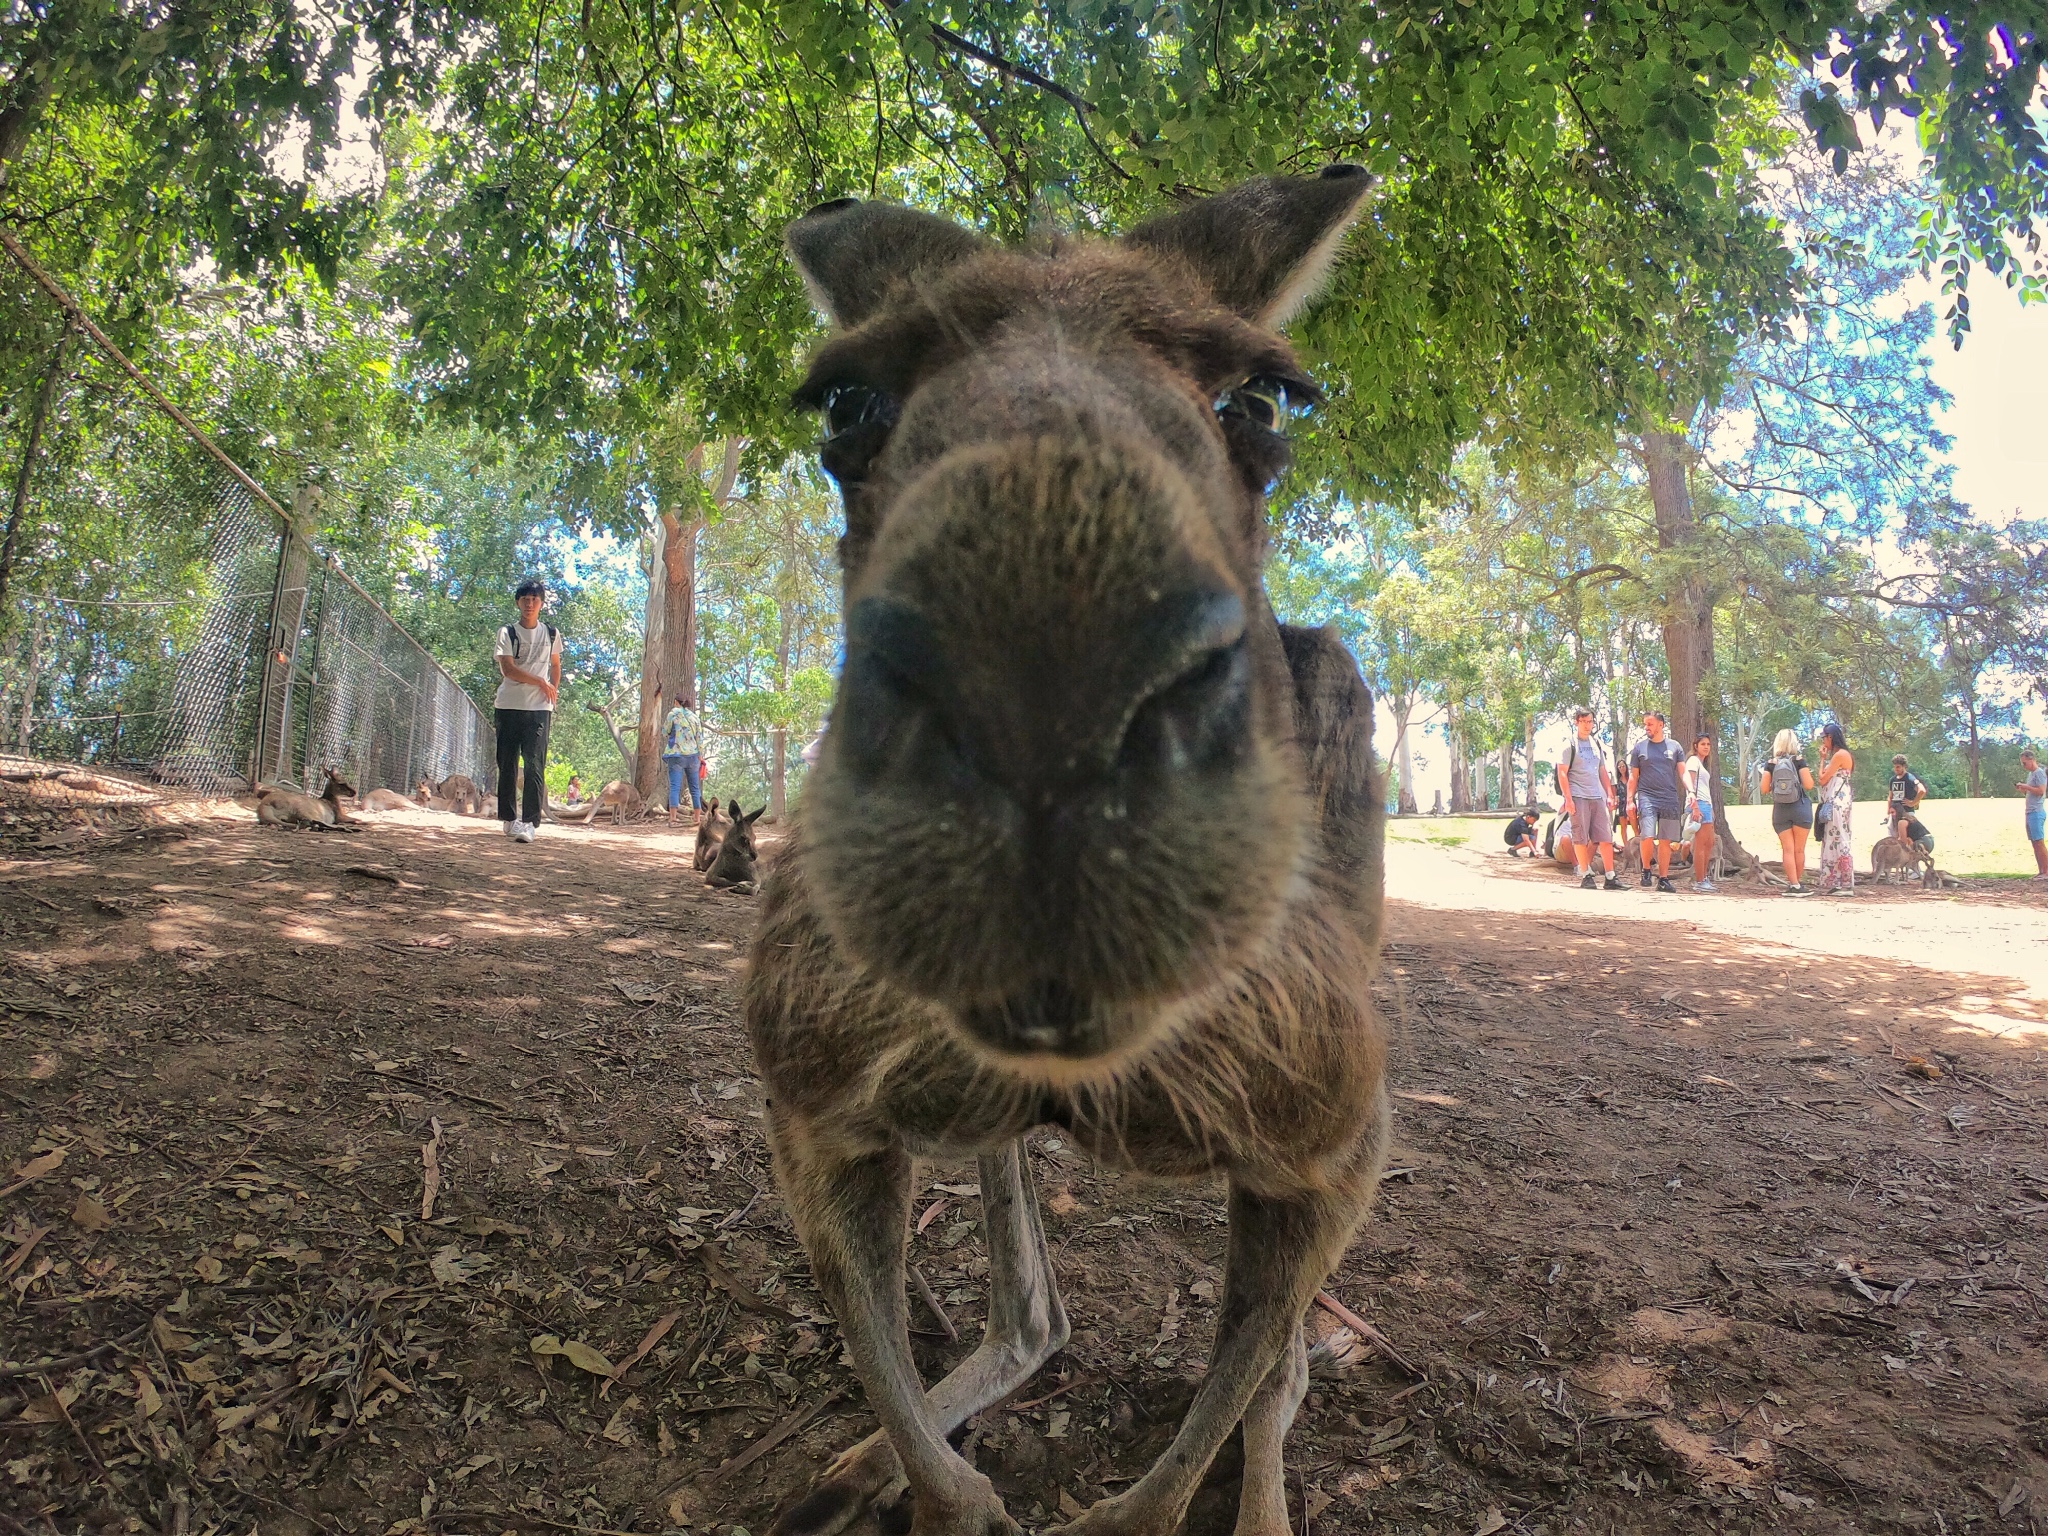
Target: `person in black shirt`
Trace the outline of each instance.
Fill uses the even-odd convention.
[[[1931,833],[1917,817],[1909,811],[1894,819],[1894,827],[1899,841],[1931,855],[1934,848],[1934,839]]]
[[[1537,818],[1534,812],[1524,811],[1509,821],[1504,831],[1503,840],[1513,856],[1527,855],[1533,858],[1538,854],[1538,842],[1535,829]]]
[[[1910,771],[1907,758],[1901,753],[1893,758],[1893,773],[1887,788],[1887,815],[1897,834],[1897,825],[1901,818],[1917,810],[1928,792],[1924,783]]]

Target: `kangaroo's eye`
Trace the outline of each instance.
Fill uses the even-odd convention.
[[[1255,375],[1220,395],[1215,401],[1215,409],[1220,417],[1243,419],[1269,431],[1277,431],[1285,417],[1306,411],[1313,398],[1313,392],[1301,382],[1274,375]]]
[[[842,437],[861,428],[875,426],[886,428],[894,424],[900,409],[897,401],[885,392],[857,384],[834,385],[824,393],[823,402],[828,441]]]

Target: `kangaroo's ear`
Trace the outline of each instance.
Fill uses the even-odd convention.
[[[764,802],[764,805],[751,814],[746,815],[744,819],[750,826],[760,818],[765,812],[767,806]]]
[[[890,288],[945,269],[988,247],[982,237],[956,223],[897,204],[842,199],[816,206],[787,229],[784,240],[815,304],[842,328],[857,325],[875,310]]]
[[[1360,166],[1338,162],[1311,177],[1261,177],[1142,224],[1124,238],[1127,245],[1181,258],[1204,281],[1219,304],[1257,323],[1280,327],[1320,290],[1348,228],[1376,179]]]

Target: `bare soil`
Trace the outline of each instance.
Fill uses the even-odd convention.
[[[0,1531],[309,1532],[758,1531],[832,1453],[873,1427],[771,1182],[736,999],[754,904],[701,889],[682,836],[598,827],[510,845],[488,824],[400,813],[349,835],[276,832],[220,808],[167,828],[102,816],[77,839],[49,818],[0,817]],[[1763,935],[1784,903],[1606,898],[1397,848],[1383,1002],[1398,1022],[1396,1171],[1329,1291],[1380,1326],[1421,1374],[1376,1359],[1316,1382],[1289,1446],[1297,1517],[1310,1532],[2038,1530],[2048,1492],[2048,1160],[2042,1148],[2048,991],[2034,982],[2021,929],[1983,953],[1966,943],[1971,921],[2048,924],[2048,902],[2021,910],[1930,898],[1873,943]],[[1030,1530],[1129,1482],[1165,1443],[1201,1372],[1225,1237],[1220,1192],[1105,1177],[1047,1132],[1032,1142],[1074,1340],[1019,1399],[979,1417],[965,1442]],[[937,1374],[978,1336],[986,1282],[969,1166],[931,1169],[910,1250],[960,1339],[918,1304],[922,1363]],[[1228,1531],[1235,1475],[1228,1451],[1189,1521],[1194,1532]]]

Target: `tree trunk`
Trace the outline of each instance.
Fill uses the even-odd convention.
[[[648,580],[638,707],[637,735],[629,777],[644,798],[653,796],[663,771],[659,759],[659,739],[663,692],[661,660],[664,653],[666,584],[663,551],[665,525],[658,520],[651,533],[647,564]]]
[[[1395,756],[1399,776],[1396,801],[1398,814],[1419,815],[1419,805],[1415,795],[1410,723],[1415,704],[1411,695],[1397,708],[1393,710],[1396,727]]]
[[[1514,768],[1516,745],[1511,739],[1503,742],[1500,751],[1500,768],[1499,809],[1506,810],[1515,803],[1514,788]]]
[[[695,564],[698,538],[705,524],[694,505],[680,511],[673,503],[658,510],[654,551],[649,570],[649,618],[643,648],[640,730],[636,759],[635,783],[648,798],[665,792],[666,774],[660,759],[660,723],[678,689],[698,704],[696,655],[698,628],[696,605]],[[726,438],[718,478],[709,491],[712,511],[721,511],[732,498],[745,439]],[[691,477],[701,479],[706,444],[699,442],[684,458]],[[660,587],[660,627],[656,631],[656,587]]]
[[[1524,807],[1532,812],[1537,809],[1539,799],[1535,737],[1536,723],[1534,713],[1525,716],[1524,750],[1527,779]]]
[[[1687,572],[1675,591],[1665,594],[1663,637],[1670,680],[1670,735],[1688,743],[1707,726],[1701,709],[1700,686],[1711,651],[1711,616],[1698,575]],[[1643,459],[1655,513],[1659,550],[1682,553],[1692,542],[1697,528],[1687,475],[1688,448],[1681,434],[1646,431],[1642,436]]]
[[[47,615],[42,607],[38,606],[30,635],[24,673],[24,690],[19,723],[18,742],[20,753],[31,756],[31,739],[37,691],[40,680],[43,641],[45,635]]]
[[[788,730],[786,725],[777,724],[771,732],[768,819],[779,823],[786,818],[786,777]],[[776,659],[776,692],[785,702],[788,694],[791,633],[791,611],[785,595],[778,595],[778,633]],[[785,570],[790,554],[787,519],[788,514],[785,506]]]
[[[1462,727],[1455,706],[1446,706],[1446,740],[1450,771],[1450,814],[1464,814],[1469,808],[1469,774],[1463,748]]]
[[[34,406],[10,512],[0,546],[0,617],[4,617],[6,596],[16,552],[20,525],[28,498],[48,410],[61,375],[64,358],[75,321],[67,315],[66,325],[54,349]]]
[[[1970,767],[1970,786],[1972,799],[1981,798],[1981,746],[1979,730],[1979,715],[1976,696],[1977,675],[1973,672],[1967,677],[1964,697],[1968,717],[1969,743],[1967,754]]]

